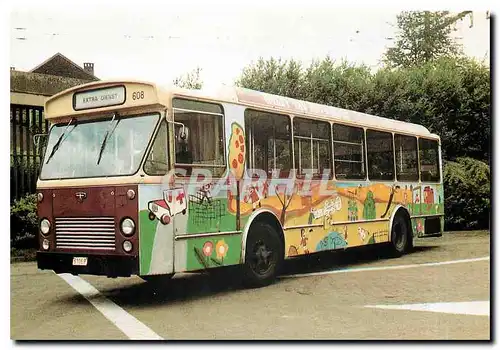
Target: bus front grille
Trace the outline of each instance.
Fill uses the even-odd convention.
[[[76,249],[97,250],[106,250],[111,251],[115,250],[115,225],[113,217],[65,217],[63,218],[55,218],[55,226],[56,248]]]

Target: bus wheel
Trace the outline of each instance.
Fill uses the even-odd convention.
[[[400,257],[410,249],[412,245],[412,237],[408,221],[403,215],[396,215],[394,218],[391,231],[390,251],[390,255],[396,257]]]
[[[272,226],[263,222],[254,222],[251,227],[247,239],[246,245],[245,262],[243,266],[244,284],[249,287],[260,287],[268,285],[274,281],[283,261],[283,245],[278,234]]]

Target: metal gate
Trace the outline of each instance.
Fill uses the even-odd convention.
[[[20,198],[26,194],[35,192],[38,175],[43,156],[41,147],[35,147],[33,140],[34,134],[47,133],[49,124],[43,117],[43,107],[11,104],[10,109],[10,130],[11,144],[10,167],[11,193],[10,198],[11,202],[16,199]]]

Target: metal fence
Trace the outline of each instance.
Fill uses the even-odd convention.
[[[36,184],[43,155],[41,147],[35,147],[33,140],[34,135],[42,133],[46,133],[49,127],[48,121],[43,118],[43,107],[11,104],[10,109],[10,128],[11,144],[10,167],[11,192],[10,197],[11,202],[29,193],[34,193],[36,188]]]

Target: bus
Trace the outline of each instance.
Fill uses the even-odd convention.
[[[110,277],[140,276],[147,281],[166,280],[176,273],[200,271],[238,264],[247,285],[257,287],[271,284],[279,272],[284,260],[317,252],[374,245],[388,249],[391,255],[400,256],[411,249],[414,239],[442,236],[444,213],[440,138],[423,126],[237,87],[225,87],[212,91],[190,90],[173,87],[163,88],[152,83],[139,81],[99,81],[71,88],[49,98],[45,105],[45,116],[51,126],[45,145],[44,159],[37,184],[39,232],[38,268],[63,273],[100,275]]]

